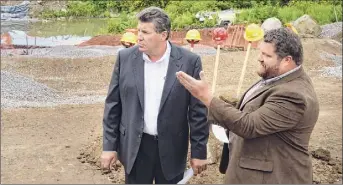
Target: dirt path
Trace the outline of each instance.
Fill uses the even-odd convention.
[[[94,153],[87,158],[96,157],[92,160],[97,160],[96,152],[100,149],[98,136],[101,136],[101,125],[103,104],[95,104],[91,105],[69,105],[53,107],[37,108],[1,109],[1,183],[88,183],[103,184],[114,182],[123,184],[123,172],[114,172],[112,176],[104,175],[94,167],[77,159],[81,151]],[[342,94],[342,80],[331,77],[322,77],[319,71],[322,67],[333,65],[332,62],[320,59],[319,55],[323,50],[332,54],[342,55],[341,47],[330,43],[324,40],[305,40],[305,68],[312,78],[320,103],[320,112],[319,119],[311,137],[310,146],[311,151],[321,148],[329,151],[334,164],[329,165],[330,161],[314,160],[315,182],[320,183],[333,183],[342,178]],[[13,71],[32,78],[62,92],[86,96],[96,94],[105,96],[115,57],[107,57],[95,59],[60,60],[42,59],[30,59],[23,57],[7,57],[1,59],[1,70]],[[245,52],[229,52],[221,55],[217,88],[219,94],[235,95],[241,68]],[[222,183],[223,175],[219,174],[217,165],[212,165],[202,176],[191,179],[191,183],[205,183],[209,184]],[[254,71],[257,64],[256,60],[257,52],[252,51],[243,88],[247,88],[259,78]],[[202,57],[204,71],[210,82],[211,79],[215,56]]]

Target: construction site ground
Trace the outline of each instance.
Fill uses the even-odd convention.
[[[34,183],[68,184],[73,183],[95,184],[124,183],[123,167],[109,174],[102,174],[98,167],[92,163],[98,160],[101,150],[102,120],[104,102],[89,104],[80,104],[32,107],[8,108],[2,108],[1,113],[1,183],[23,183],[27,184]],[[311,136],[309,149],[316,158],[313,157],[314,183],[342,183],[342,79],[334,76],[325,76],[321,70],[326,67],[335,66],[332,61],[322,59],[320,55],[325,52],[333,55],[342,56],[342,44],[324,39],[303,39],[305,56],[304,67],[312,79],[320,104],[320,112],[318,121]],[[39,58],[19,56],[7,56],[1,58],[1,71],[10,71],[30,78],[60,92],[62,96],[71,94],[85,97],[97,95],[106,96],[108,86],[116,56],[75,59]],[[231,96],[235,95],[246,51],[225,52],[223,51],[220,56],[216,96],[223,94]],[[219,184],[223,182],[223,175],[218,172],[218,163],[210,166],[204,173],[191,179],[190,184]],[[258,51],[252,49],[244,81],[243,89],[246,89],[259,78],[255,72],[258,65],[257,58]],[[211,82],[214,67],[215,55],[201,56],[206,77]],[[220,146],[213,137],[209,138],[219,153],[221,152]]]

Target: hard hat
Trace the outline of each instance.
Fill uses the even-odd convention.
[[[245,29],[244,35],[244,39],[251,42],[261,40],[264,36],[264,32],[262,28],[256,24],[249,24]]]
[[[221,28],[215,28],[212,35],[212,39],[215,41],[223,41],[227,39],[228,35],[228,34],[225,28],[219,27]]]
[[[186,38],[184,39],[188,40],[199,41],[201,40],[201,38],[200,34],[198,30],[192,29],[193,30],[189,30],[186,34]]]
[[[122,42],[126,42],[134,44],[138,43],[137,42],[137,37],[134,33],[130,32],[125,32],[127,33],[124,33],[120,41]]]
[[[294,26],[290,23],[286,23],[285,26],[290,29],[295,33],[298,34],[298,33]]]

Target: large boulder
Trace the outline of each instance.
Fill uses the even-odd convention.
[[[282,27],[282,23],[281,22],[278,18],[274,17],[270,18],[269,18],[265,20],[261,26],[261,27],[265,32],[275,29],[277,29]]]
[[[322,28],[317,24],[315,20],[313,20],[310,16],[305,14],[306,15],[304,15],[296,20],[293,25],[301,36],[307,36],[311,35],[317,37],[321,34],[322,30]]]

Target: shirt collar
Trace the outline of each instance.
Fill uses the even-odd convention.
[[[273,78],[265,80],[262,79],[261,82],[263,85],[268,85],[285,77],[293,73],[301,68],[301,65],[299,65],[299,66],[283,74]]]
[[[165,52],[161,58],[155,62],[153,63],[158,63],[166,59],[170,56],[171,50],[171,46],[168,40],[167,43],[167,47]],[[147,54],[143,53],[143,60],[147,62],[152,62]]]

